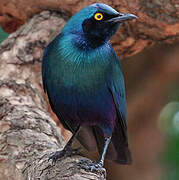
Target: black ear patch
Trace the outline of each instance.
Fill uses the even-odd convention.
[[[107,21],[108,20],[117,16],[118,15],[110,15],[106,13],[99,12],[97,11],[92,17],[84,20],[82,24],[83,32],[86,40],[89,46],[93,47],[97,47],[103,44],[104,44],[104,42],[110,38],[113,33],[114,25]],[[100,15],[102,14],[103,17],[101,18],[102,17],[98,17],[102,19],[101,20],[97,20],[95,16]],[[116,28],[115,29],[116,31]]]
[[[106,21],[113,18],[119,16],[117,15],[112,15],[105,13],[99,12],[97,11],[92,17],[85,20],[84,21],[82,25],[83,29],[85,33],[91,33],[88,31],[91,31],[97,29],[102,30],[102,28],[106,28],[104,27],[109,26],[109,23],[107,22]],[[98,20],[96,19],[98,15],[102,15],[102,16],[101,20],[100,17]]]

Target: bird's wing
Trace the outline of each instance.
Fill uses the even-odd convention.
[[[117,115],[116,122],[112,136],[111,144],[107,153],[106,158],[109,159],[114,160],[119,163],[124,164],[130,164],[132,160],[131,159],[131,154],[128,145],[127,129],[126,110],[126,102],[125,87],[124,80],[120,64],[118,58],[114,52],[114,55],[112,59],[112,66],[111,77],[108,83],[109,92],[110,92],[113,98],[114,103],[115,103]]]
[[[110,80],[108,87],[110,92],[112,96],[116,107],[118,119],[119,119],[121,126],[124,131],[126,131],[127,126],[126,123],[126,102],[125,87],[124,80],[120,64],[118,60],[118,59],[115,61],[113,61],[117,63],[113,63],[112,72]],[[117,58],[116,56],[115,58]]]

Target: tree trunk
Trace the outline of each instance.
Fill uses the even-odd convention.
[[[36,15],[16,32],[10,35],[9,38],[4,41],[0,47],[0,129],[0,180],[13,180],[29,179],[33,180],[40,179],[54,179],[69,180],[88,179],[105,179],[105,172],[90,173],[78,168],[77,164],[80,159],[86,159],[79,156],[74,156],[70,158],[65,158],[53,165],[48,161],[49,155],[63,147],[65,142],[61,135],[60,128],[58,128],[48,112],[48,107],[44,97],[41,81],[41,59],[44,48],[54,36],[58,34],[65,22],[61,17],[61,15],[47,11],[45,11],[37,15]]]

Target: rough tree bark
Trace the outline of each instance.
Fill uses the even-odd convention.
[[[0,47],[0,178],[1,180],[42,179],[42,180],[47,179],[70,179],[74,180],[83,179],[105,179],[105,174],[102,172],[90,173],[78,168],[77,163],[83,157],[75,156],[58,161],[54,166],[48,160],[49,154],[50,154],[65,145],[61,135],[60,130],[50,116],[47,109],[47,105],[44,100],[41,81],[41,60],[43,49],[54,35],[57,34],[65,23],[60,14],[45,11],[35,16],[16,32],[10,35],[8,39],[4,41]]]

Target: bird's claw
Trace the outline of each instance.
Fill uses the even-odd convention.
[[[93,172],[95,171],[99,172],[100,170],[100,172],[105,171],[105,168],[102,167],[101,164],[96,163],[92,163],[88,165],[88,169]]]
[[[87,160],[80,160],[79,164],[78,162],[78,167],[83,169],[87,171],[94,172],[100,172],[106,174],[106,170],[102,165],[100,162],[96,163],[94,162],[90,162]]]
[[[80,148],[73,149],[71,148],[66,149],[68,148],[65,149],[65,147],[63,150],[55,152],[54,154],[49,157],[48,161],[52,160],[52,164],[55,164],[58,159],[64,158],[74,155],[78,155],[80,152]]]
[[[63,149],[62,151],[58,151],[54,153],[54,154],[49,157],[48,161],[52,160],[52,164],[55,164],[57,160],[57,159],[61,159],[64,155],[65,157],[65,153]]]

